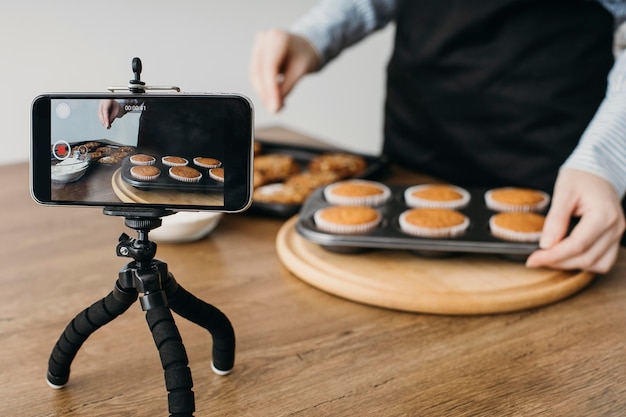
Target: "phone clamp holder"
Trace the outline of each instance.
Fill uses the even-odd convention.
[[[134,78],[130,80],[128,86],[111,86],[106,88],[111,92],[127,90],[133,93],[144,93],[148,90],[152,90],[165,91],[169,90],[179,92],[182,90],[176,86],[149,86],[145,84],[145,82],[141,81],[142,63],[140,58],[134,57],[132,61],[131,67],[134,75]]]
[[[91,334],[123,313],[139,298],[161,359],[168,396],[168,408],[171,416],[182,417],[194,416],[195,406],[192,377],[185,348],[171,312],[175,312],[184,318],[208,330],[212,337],[212,370],[219,375],[228,375],[234,366],[235,350],[235,336],[233,328],[227,316],[215,307],[197,298],[180,286],[169,271],[166,263],[154,258],[158,246],[148,238],[149,231],[161,226],[162,217],[175,213],[173,211],[147,208],[112,208],[104,207],[103,214],[125,217],[125,225],[138,233],[137,239],[121,233],[116,249],[117,256],[133,258],[119,272],[113,291],[78,314],[67,326],[54,347],[48,362],[47,381],[52,388],[62,388],[69,380],[71,363],[82,345]]]

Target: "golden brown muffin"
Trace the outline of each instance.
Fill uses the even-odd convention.
[[[470,193],[461,187],[445,184],[424,184],[410,187],[405,190],[404,195],[406,204],[410,207],[422,207],[441,208],[458,209],[466,206],[470,200]]]
[[[400,228],[405,233],[420,237],[437,238],[454,237],[463,234],[469,226],[469,219],[457,210],[438,208],[413,208],[402,213],[399,219]]]
[[[221,166],[221,162],[217,159],[208,157],[195,157],[193,160],[195,165],[205,168],[217,168]]]
[[[372,207],[364,206],[330,206],[318,210],[314,214],[314,220],[316,227],[323,231],[340,234],[361,234],[366,233],[376,228],[382,219],[380,212]]]
[[[545,220],[545,216],[537,213],[525,212],[502,212],[494,215],[489,219],[489,224],[492,235],[501,239],[520,242],[535,242],[539,241]]]
[[[199,182],[203,175],[197,170],[191,167],[185,166],[176,166],[170,168],[169,171],[170,177],[182,182],[189,182],[187,183]]]
[[[546,207],[550,200],[549,195],[542,191],[532,189],[513,187],[504,187],[490,190],[485,193],[485,202],[488,208],[497,211],[512,211],[519,212],[540,211]]]
[[[346,180],[329,185],[324,190],[324,197],[330,204],[343,205],[375,206],[382,204],[390,198],[391,192],[389,188],[383,184],[378,182],[366,180]]]
[[[163,156],[161,160],[164,165],[171,166],[184,166],[188,165],[188,160],[185,158],[177,156]]]
[[[160,169],[152,165],[139,165],[131,167],[130,172],[133,177],[139,180],[144,181],[150,181],[154,180],[159,177],[160,173]]]
[[[209,177],[216,181],[220,182],[224,182],[224,168],[213,168],[209,170]]]
[[[151,165],[155,164],[155,159],[153,156],[145,154],[137,154],[130,157],[130,162],[137,165]]]

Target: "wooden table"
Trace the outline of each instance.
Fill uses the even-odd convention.
[[[237,355],[234,373],[222,378],[210,371],[211,343],[207,331],[176,317],[187,351],[195,384],[196,416],[447,416],[508,415],[626,416],[626,260],[624,249],[613,272],[598,278],[581,293],[553,305],[517,313],[476,316],[442,316],[405,313],[357,304],[319,291],[293,276],[281,265],[275,251],[275,236],[284,221],[247,214],[227,215],[208,238],[189,244],[160,244],[157,257],[167,262],[178,282],[195,295],[225,311],[233,323],[237,336]],[[0,277],[0,409],[3,416],[167,416],[167,399],[159,356],[138,303],[88,339],[73,362],[71,380],[63,390],[50,390],[45,381],[49,352],[68,322],[79,312],[110,291],[127,259],[114,256],[118,237],[123,232],[135,233],[124,227],[122,219],[103,215],[99,209],[40,207],[29,196],[27,163],[0,167],[2,196],[0,232],[2,273]],[[391,179],[401,177],[396,170]]]

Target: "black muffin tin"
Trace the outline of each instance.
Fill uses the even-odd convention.
[[[169,176],[169,170],[170,166],[166,165],[161,162],[162,157],[152,155],[156,161],[154,166],[160,169],[161,173],[157,179],[150,181],[142,181],[137,179],[131,175],[130,170],[133,166],[141,166],[130,162],[130,156],[124,158],[121,168],[121,177],[127,183],[141,190],[198,192],[217,191],[224,191],[224,184],[209,177],[209,169],[193,165],[193,158],[184,157],[189,161],[187,166],[191,167],[202,173],[202,177],[199,182],[188,183],[174,179]]]
[[[371,156],[338,149],[328,149],[270,142],[266,142],[258,140],[262,147],[261,155],[275,154],[292,156],[303,172],[306,171],[310,161],[316,157],[326,153],[344,153],[361,156],[366,161],[367,165],[366,169],[353,178],[368,179],[372,180],[380,178],[389,165],[389,160],[387,156]],[[252,213],[282,218],[288,218],[298,213],[302,207],[302,204],[293,204],[271,203],[253,201],[252,205],[248,211]]]
[[[421,238],[404,233],[400,228],[398,219],[402,212],[411,208],[404,202],[404,191],[412,185],[388,185],[392,194],[391,198],[384,204],[376,207],[384,217],[381,224],[374,230],[366,234],[335,234],[322,231],[316,227],[313,217],[317,210],[331,205],[323,197],[323,188],[316,190],[303,205],[295,230],[306,239],[334,252],[355,253],[368,249],[403,249],[427,256],[451,255],[457,253],[471,253],[498,254],[521,260],[538,248],[538,243],[513,242],[502,240],[491,235],[488,223],[491,216],[497,212],[486,208],[484,197],[487,188],[464,188],[471,194],[471,200],[465,208],[456,209],[469,218],[470,224],[466,232],[461,236],[449,238]]]

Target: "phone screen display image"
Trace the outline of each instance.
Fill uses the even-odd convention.
[[[32,190],[35,199],[43,204],[108,206],[143,205],[173,209],[236,211],[244,210],[250,203],[252,144],[252,109],[248,99],[235,95],[134,94],[115,95],[108,94],[100,96],[54,95],[38,97],[33,103]]]

